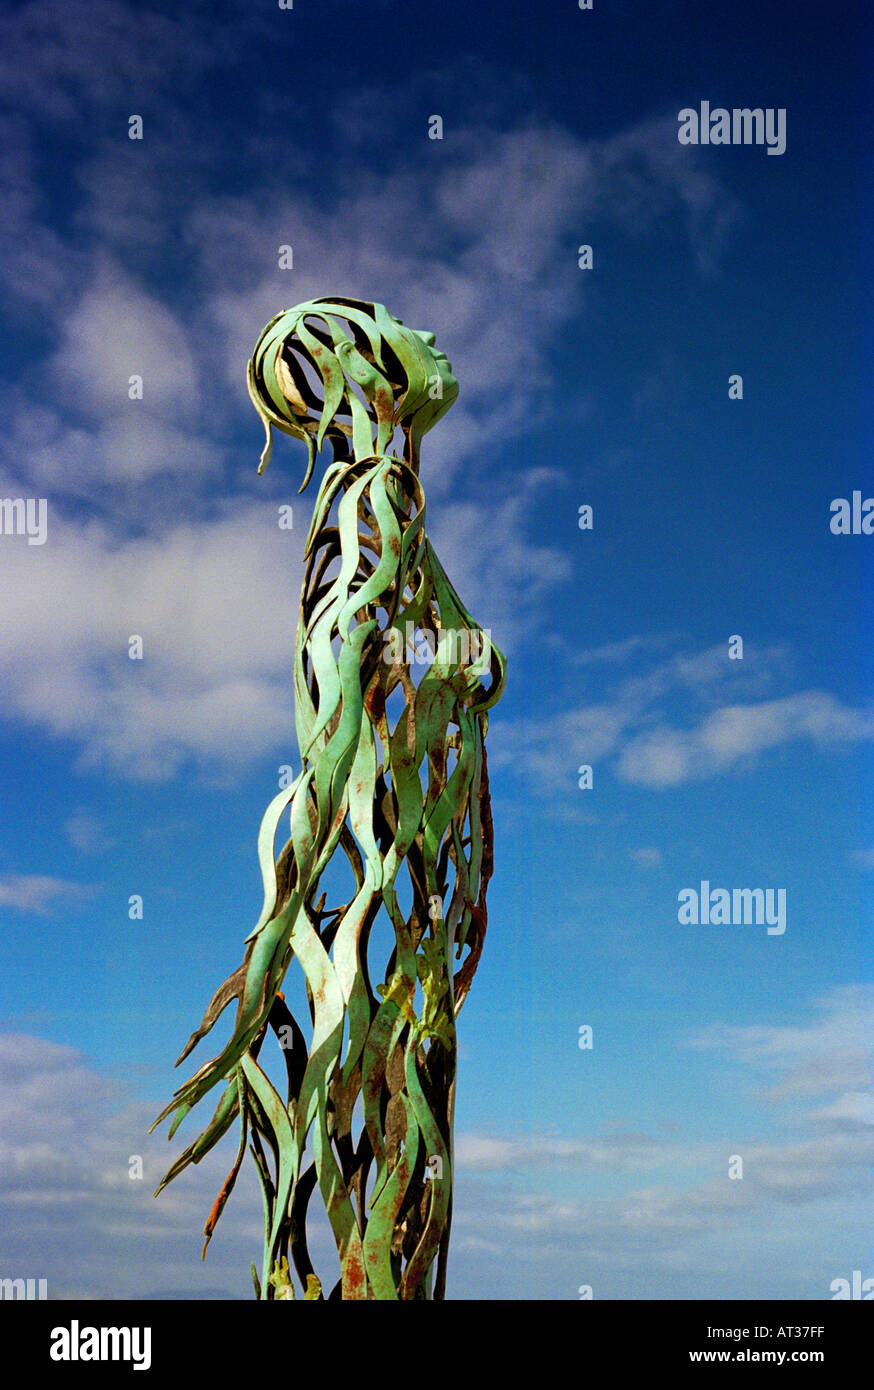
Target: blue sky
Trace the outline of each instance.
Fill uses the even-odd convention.
[[[224,1151],[150,1198],[179,1143],[144,1131],[181,1078],[171,1067],[216,986],[235,968],[262,901],[254,838],[282,765],[295,762],[290,663],[312,489],[297,499],[303,452],[283,438],[264,477],[255,476],[263,432],[245,393],[244,367],[263,324],[283,307],[329,292],[379,300],[414,327],[433,329],[461,384],[459,400],[422,448],[431,537],[464,602],[509,657],[509,685],[488,730],[497,850],[486,951],[462,1014],[456,1206],[448,1296],[458,1298],[646,1298],[827,1298],[832,1279],[874,1273],[871,1207],[872,828],[871,537],[830,533],[830,502],[874,492],[870,463],[870,22],[860,5],[771,4],[541,4],[297,1],[291,13],[265,3],[164,5],[75,0],[60,7],[7,3],[0,18],[0,313],[0,498],[46,498],[46,543],[0,534],[0,1210],[0,1274],[48,1279],[52,1297],[246,1297],[262,1221],[252,1177],[236,1191],[202,1266],[199,1232],[231,1157]],[[677,113],[700,105],[786,109],[787,148],[680,145]],[[786,889],[787,927],[679,924],[677,894],[707,879],[714,887]],[[278,530],[277,506],[294,503],[294,531]],[[144,660],[127,659],[129,635],[143,636]],[[130,374],[143,375],[143,401],[127,399]],[[130,895],[143,895],[143,921],[128,920]],[[293,245],[294,269],[278,269],[279,246]],[[144,1181],[128,1178],[130,1155],[143,1156]],[[727,1178],[731,1154],[744,1158],[743,1180]],[[127,138],[131,114],[143,116],[143,140]],[[743,400],[729,400],[730,375],[743,375]],[[593,269],[578,268],[579,245],[593,246]],[[428,140],[431,115],[443,116],[443,140]]]

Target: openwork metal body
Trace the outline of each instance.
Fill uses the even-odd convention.
[[[321,482],[309,531],[294,666],[295,710],[301,772],[265,812],[258,843],[265,902],[239,968],[218,990],[179,1059],[181,1063],[234,999],[237,1013],[231,1038],[176,1094],[155,1125],[175,1111],[170,1137],[190,1110],[220,1082],[225,1086],[211,1123],[168,1170],[160,1190],[236,1125],[240,1138],[234,1164],[205,1226],[206,1247],[250,1145],[263,1191],[265,1222],[264,1260],[253,1281],[260,1299],[295,1297],[296,1285],[305,1298],[407,1299],[444,1297],[452,1202],[456,1019],[480,959],[486,928],[486,888],[492,872],[492,828],[484,741],[490,708],[504,690],[504,658],[459,600],[427,537],[418,454],[422,437],[454,401],[459,387],[431,334],[413,332],[376,303],[322,298],[279,314],[263,331],[249,365],[249,392],[268,432],[259,472],[269,460],[273,426],[306,442],[309,458],[304,488],[325,440],[334,456]],[[341,1276],[325,1293],[307,1248],[307,1207],[317,1185],[336,1241]],[[305,1031],[293,1017],[280,990],[293,958],[304,972],[310,1017]],[[281,1044],[288,1094],[281,1096],[258,1061],[269,1033]],[[332,860],[346,863],[350,900],[329,906],[320,884]],[[393,945],[377,967],[371,956],[381,920]],[[277,859],[274,840],[283,812],[290,809],[290,837]],[[424,659],[414,660],[409,638],[415,632]]]

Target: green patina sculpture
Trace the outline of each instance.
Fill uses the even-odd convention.
[[[204,1252],[240,1169],[249,1139],[263,1193],[265,1234],[262,1270],[252,1274],[259,1299],[325,1297],[308,1252],[306,1222],[309,1199],[318,1184],[336,1243],[342,1275],[327,1297],[388,1300],[444,1297],[452,1201],[456,1018],[472,982],[486,931],[486,888],[492,872],[492,829],[484,742],[488,713],[505,686],[505,660],[458,599],[427,537],[418,457],[422,437],[456,400],[458,385],[432,334],[414,332],[376,303],[328,297],[302,304],[275,317],[261,333],[248,369],[248,390],[268,433],[259,473],[270,459],[273,426],[307,443],[308,463],[303,492],[325,439],[334,450],[316,499],[309,533],[294,665],[296,727],[302,771],[265,812],[258,841],[265,901],[239,969],[219,988],[178,1061],[183,1061],[233,999],[238,1002],[233,1033],[225,1048],[179,1089],[152,1129],[175,1110],[170,1137],[195,1104],[220,1082],[226,1083],[211,1123],[169,1169],[158,1190],[206,1154],[236,1121],[240,1133],[235,1162],[206,1223]],[[350,901],[329,907],[319,885],[333,856],[344,857],[356,884]],[[295,956],[304,973],[310,1018],[307,1040],[280,989]],[[268,1028],[277,1036],[284,1059],[288,1094],[284,1100],[258,1062]],[[367,947],[380,918],[390,923],[395,943],[375,990]],[[275,839],[280,817],[290,805],[290,839],[276,859]],[[418,633],[420,659],[412,660],[410,637]],[[403,455],[390,452],[399,430]]]

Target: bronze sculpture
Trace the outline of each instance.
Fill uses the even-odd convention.
[[[158,1190],[211,1149],[236,1120],[241,1131],[237,1157],[205,1228],[207,1245],[251,1143],[264,1197],[265,1237],[262,1271],[252,1273],[259,1298],[294,1297],[293,1269],[307,1299],[323,1296],[307,1247],[306,1211],[317,1182],[337,1244],[341,1275],[329,1297],[412,1299],[444,1297],[453,1182],[452,1130],[456,1065],[456,1020],[480,957],[486,928],[486,890],[492,871],[492,829],[484,739],[490,710],[505,688],[505,659],[460,602],[425,533],[425,497],[419,477],[420,440],[457,397],[458,385],[432,334],[414,332],[376,303],[343,298],[310,301],[276,316],[261,333],[248,369],[248,390],[268,433],[259,473],[270,458],[273,427],[305,442],[309,455],[303,492],[325,439],[334,453],[320,485],[309,533],[294,666],[296,728],[303,770],[267,808],[258,839],[265,901],[239,969],[216,992],[180,1063],[236,998],[235,1029],[226,1047],[181,1087],[154,1125],[176,1110],[170,1136],[194,1105],[222,1079],[227,1083],[211,1123],[170,1169]],[[305,973],[310,1019],[310,1042],[286,1005],[280,986],[295,955]],[[349,901],[330,908],[318,887],[335,851],[345,857],[356,886]],[[381,984],[371,987],[367,944],[382,913],[394,929],[394,942]],[[257,1061],[269,1027],[284,1050],[288,1097],[283,1100]],[[273,844],[280,817],[290,805],[291,835],[277,860]],[[408,638],[418,632],[425,659],[412,663]],[[360,1134],[353,1134],[356,1103],[362,1108]],[[397,431],[403,452],[390,453]],[[401,907],[402,882],[412,906]]]

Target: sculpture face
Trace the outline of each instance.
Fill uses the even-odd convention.
[[[459,388],[457,380],[452,373],[452,367],[445,353],[437,349],[435,336],[431,331],[408,329],[401,320],[390,316],[401,329],[412,339],[418,340],[413,346],[425,362],[429,389],[435,385],[434,378],[439,377],[442,398],[446,403],[444,409],[433,416],[428,422],[426,428],[431,428],[436,421],[449,407],[457,397]]]

